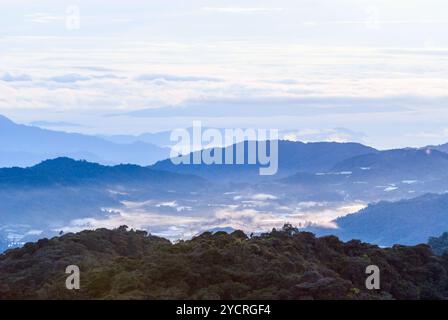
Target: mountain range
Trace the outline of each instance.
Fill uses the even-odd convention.
[[[103,164],[115,164],[128,163],[144,165],[148,165],[165,158],[169,157],[169,149],[156,146],[152,144],[138,141],[130,143],[115,143],[99,137],[75,133],[69,133],[44,129],[38,127],[19,124],[17,124],[5,117],[0,115],[0,167],[7,167],[18,166],[22,167],[31,166],[45,160],[62,156],[86,160]]]
[[[104,166],[99,164],[65,158],[59,158],[52,160],[47,160],[35,166],[27,168],[0,168],[0,184],[2,191],[0,198],[2,205],[0,221],[5,226],[26,224],[35,229],[56,228],[76,219],[103,217],[102,207],[122,208],[122,201],[142,201],[149,198],[170,202],[175,192],[176,201],[194,202],[217,198],[225,202],[221,195],[226,188],[222,186],[219,179],[209,180],[186,172],[180,173],[156,170],[158,166],[144,167],[133,165]],[[355,238],[386,246],[397,243],[406,244],[414,244],[424,242],[431,236],[437,235],[448,229],[448,195],[426,195],[405,200],[372,203],[366,209],[334,220],[337,229],[328,229],[313,227],[308,229],[319,234],[334,234],[346,240]],[[297,180],[291,185],[290,178],[255,184],[256,191],[280,195],[283,203],[298,196],[311,197],[313,192],[326,199],[331,199],[329,192],[341,190],[356,194],[356,189],[350,189],[351,183],[336,183],[353,178],[346,174],[320,175],[305,173],[314,179],[302,181],[304,188],[301,195],[297,194]],[[387,166],[382,156],[383,152],[375,151],[373,155],[357,156],[334,165],[332,170],[346,170],[369,164],[372,171],[379,170],[376,174],[363,176],[367,180],[377,181],[380,176],[391,180],[393,170],[399,172],[399,167]],[[392,159],[417,158],[421,161],[403,163],[403,167],[410,166],[414,163],[422,169],[426,167],[424,162],[446,161],[446,155],[435,152],[429,154],[425,151],[405,150],[392,152]],[[249,190],[246,184],[240,188],[234,184],[233,189],[237,193]],[[388,198],[382,195],[383,189],[374,188],[377,198]],[[384,152],[386,160],[391,157],[390,152]],[[406,187],[420,185],[407,182]],[[383,167],[392,170],[382,174]],[[371,170],[358,170],[360,174]],[[360,189],[367,190],[364,184]],[[413,174],[418,171],[409,169]],[[197,192],[201,194],[199,199]]]
[[[444,143],[446,144],[437,145],[433,145],[425,147],[424,149],[432,149],[447,153],[448,153],[448,143]]]
[[[353,239],[358,239],[384,246],[391,246],[397,243],[408,245],[427,242],[429,238],[443,233],[448,230],[448,194],[427,194],[419,197],[392,202],[388,201],[383,201],[372,204],[356,213],[339,218],[334,221],[338,228],[334,229],[311,228],[307,229],[320,235],[331,234],[336,235],[342,239],[348,240]]]
[[[224,148],[216,148],[207,152],[220,152],[222,155],[222,162],[225,163],[225,154],[232,149],[233,155],[233,164],[214,164],[210,165],[202,164],[193,164],[193,157],[203,151],[197,151],[184,156],[183,159],[189,159],[191,164],[175,164],[169,159],[159,161],[151,167],[153,168],[180,173],[187,173],[196,175],[210,179],[217,179],[223,181],[244,181],[248,182],[268,178],[277,179],[291,175],[297,172],[305,172],[312,173],[329,170],[341,161],[361,155],[379,152],[376,149],[356,143],[340,143],[330,142],[308,143],[278,140],[278,172],[271,177],[259,175],[259,169],[262,165],[258,162],[257,164],[248,164],[248,157],[246,152],[244,155],[244,164],[236,164],[236,157],[237,151],[240,146],[245,150],[248,150],[248,142],[243,142]],[[270,146],[268,142],[267,147],[268,154],[270,151]],[[256,142],[257,151],[259,144],[265,142]]]
[[[436,150],[426,149],[405,149],[379,151],[346,159],[333,166],[330,170],[314,174],[304,173],[297,173],[280,180],[292,188],[306,188],[310,186],[318,186],[322,193],[326,190],[345,195],[345,199],[364,199],[370,202],[388,199],[395,200],[414,197],[428,193],[440,193],[448,190],[448,154]]]
[[[4,188],[43,186],[68,185],[91,184],[99,185],[108,184],[145,184],[149,187],[174,184],[180,187],[185,184],[204,184],[205,180],[191,175],[182,175],[175,173],[165,171],[155,170],[149,167],[143,167],[131,164],[111,166],[106,166],[81,160],[76,160],[65,157],[61,157],[50,160],[46,160],[32,167],[22,168],[17,167],[0,169],[0,185]]]
[[[49,231],[68,225],[73,220],[87,218],[105,218],[104,208],[123,208],[122,200],[135,201],[150,198],[162,199],[177,194],[180,198],[183,193],[197,192],[204,188],[209,187],[209,183],[199,177],[154,170],[148,167],[133,165],[104,166],[99,164],[65,158],[51,159],[29,168],[6,168],[0,169],[0,202],[2,206],[0,210],[0,233],[22,234],[21,238],[35,238],[41,234],[36,232],[40,230],[44,234],[53,234]]]
[[[175,238],[186,234],[193,235],[204,230],[232,230],[239,225],[256,228],[266,219],[270,221],[298,219],[303,226],[320,235],[333,234],[347,240],[355,238],[384,246],[398,243],[411,245],[423,242],[448,230],[448,195],[448,156],[443,145],[416,149],[379,150],[357,143],[342,143],[328,142],[308,143],[278,140],[278,174],[271,176],[259,176],[260,164],[229,164],[224,165],[184,164],[177,165],[163,153],[168,150],[129,137],[113,142],[100,137],[60,132],[17,124],[0,116],[0,164],[8,163],[7,168],[0,168],[0,248],[12,238],[28,241],[55,234],[59,230],[82,228],[105,224],[112,225],[121,221],[135,221],[155,232]],[[234,156],[241,145],[246,151],[249,143],[245,141],[223,148],[216,148],[205,152],[227,151],[233,148]],[[146,151],[162,159],[151,165],[143,159]],[[358,208],[367,207],[361,211],[345,209],[331,221],[326,215],[335,216],[339,207]],[[193,159],[200,151],[196,151],[183,157]],[[46,159],[52,152],[65,156]],[[72,153],[77,153],[78,157],[66,157]],[[166,133],[160,133],[162,137],[166,140]],[[326,218],[321,222],[319,214]],[[247,151],[244,156],[247,163]]]

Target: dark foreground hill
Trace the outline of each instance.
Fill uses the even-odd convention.
[[[282,231],[277,231],[250,238],[240,231],[227,234],[223,232],[203,234],[189,241],[183,241],[173,244],[162,238],[147,235],[144,231],[127,231],[125,227],[114,230],[101,229],[72,234],[27,244],[23,248],[10,250],[0,256],[0,297],[4,299],[31,298],[76,299],[82,298],[93,299],[256,299],[431,299],[448,297],[448,258],[435,256],[426,245],[410,247],[398,246],[384,249],[357,241],[342,242],[333,236],[317,238],[311,233],[298,232],[290,226],[285,226]],[[65,290],[65,268],[72,264],[79,265],[81,272],[81,290],[73,291]],[[365,268],[373,263],[381,269],[381,290],[367,290],[365,286]]]

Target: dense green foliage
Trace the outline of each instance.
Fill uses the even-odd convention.
[[[344,243],[333,236],[317,238],[311,233],[299,232],[289,224],[284,229],[249,238],[241,230],[229,234],[222,232],[213,233],[207,232],[187,241],[181,241],[174,244],[165,239],[148,235],[142,231],[129,231],[124,227],[114,230],[101,229],[62,236],[27,244],[23,248],[10,250],[0,256],[0,297],[4,299],[31,298],[75,299],[306,299],[432,299],[448,297],[448,258],[435,256],[426,244],[411,247],[399,246],[384,248],[354,240]],[[68,291],[65,287],[65,267],[72,264],[79,265],[81,272],[81,290]],[[365,289],[366,267],[373,264],[379,266],[381,273],[381,290],[369,290]]]

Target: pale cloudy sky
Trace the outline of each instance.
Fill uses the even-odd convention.
[[[275,128],[297,130],[300,138],[312,140],[312,132],[320,139],[361,141],[382,148],[448,142],[448,3],[443,0],[359,0],[178,1],[97,0],[81,1],[44,1],[2,0],[0,26],[0,113],[24,123],[39,121],[55,122],[55,128],[95,134],[143,133],[191,125],[192,120],[201,120],[207,125],[222,127],[234,126]]]

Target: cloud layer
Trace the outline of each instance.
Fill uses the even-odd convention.
[[[250,1],[243,5],[236,1],[203,1],[186,4],[179,1],[131,1],[133,5],[124,5],[118,2],[106,7],[97,0],[79,1],[74,11],[70,2],[46,0],[32,6],[21,0],[1,3],[9,13],[0,23],[4,36],[0,38],[0,50],[3,62],[0,68],[0,112],[22,122],[43,121],[71,122],[73,117],[83,122],[84,130],[94,130],[98,133],[105,128],[113,128],[116,133],[129,133],[133,130],[142,130],[138,117],[154,130],[190,125],[184,118],[199,118],[214,126],[271,126],[299,131],[312,130],[330,133],[335,128],[345,128],[355,132],[364,132],[368,141],[377,145],[401,145],[429,142],[421,136],[415,140],[408,138],[420,132],[441,132],[446,129],[441,121],[447,117],[448,68],[447,3],[439,0],[418,0],[407,10],[402,9],[406,2],[338,0],[330,7],[327,1],[266,1],[263,5]],[[79,28],[70,28],[70,19],[79,19]],[[120,115],[120,122],[100,115]]]

